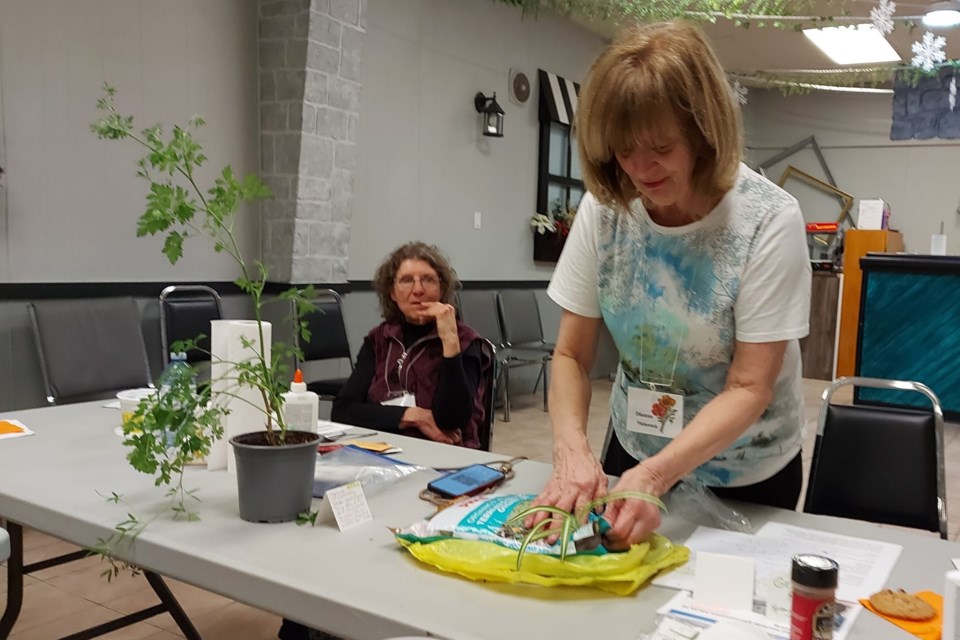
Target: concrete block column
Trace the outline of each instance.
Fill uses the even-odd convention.
[[[296,283],[336,283],[347,279],[360,89],[360,62],[366,26],[366,0],[259,0],[260,171],[276,197],[262,205],[261,230],[263,262],[270,268],[270,281]]]

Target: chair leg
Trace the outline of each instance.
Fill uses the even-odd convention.
[[[509,382],[509,366],[507,363],[503,369],[503,390],[504,412],[504,422],[510,422],[510,405]]]
[[[11,548],[11,554],[7,562],[7,589],[5,610],[0,621],[0,639],[6,639],[12,630],[21,610],[23,598],[23,556],[22,529],[20,525],[7,520],[6,527],[9,535]]]
[[[544,382],[543,391],[543,409],[546,413],[548,410],[549,372],[549,359],[544,359],[541,370]]]

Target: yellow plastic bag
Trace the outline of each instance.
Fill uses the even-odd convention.
[[[524,556],[521,569],[517,571],[517,551],[491,542],[450,538],[442,538],[424,542],[416,542],[397,536],[397,541],[419,560],[446,572],[458,574],[475,581],[522,583],[546,586],[566,585],[595,587],[617,595],[629,595],[660,571],[684,564],[689,559],[689,551],[685,546],[675,545],[663,536],[653,534],[649,542],[632,546],[628,552],[600,555],[581,555],[569,556],[563,561],[552,555],[528,554]]]

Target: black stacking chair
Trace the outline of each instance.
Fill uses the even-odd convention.
[[[298,356],[296,364],[302,370],[304,364],[334,359],[347,359],[353,370],[353,361],[346,330],[342,307],[342,300],[338,293],[332,290],[320,291],[314,301],[316,309],[304,317],[310,334],[310,342],[305,342],[296,330],[296,338],[302,357]],[[348,379],[345,377],[309,379],[304,371],[305,380],[309,390],[329,399],[336,397]]]
[[[943,453],[943,413],[937,396],[925,385],[915,382],[854,377],[838,379],[824,391],[813,458],[804,507],[804,512],[877,522],[938,532],[943,540],[948,538]],[[830,400],[836,390],[847,385],[920,393],[930,401],[931,407],[925,410],[884,406],[831,404]]]
[[[210,347],[211,321],[222,319],[222,309],[220,296],[214,289],[203,285],[173,285],[167,287],[161,292],[159,300],[160,314],[161,338],[164,366],[168,364],[172,344],[177,341],[197,338],[200,335],[206,336],[197,343],[198,349],[187,351],[187,361],[190,365],[210,361]]]
[[[491,364],[484,378],[479,382],[485,386],[485,394],[484,398],[486,413],[478,431],[481,451],[490,451],[492,443],[493,425],[495,421],[496,385],[499,374],[499,365],[496,348],[490,340],[484,339],[481,346],[485,357]]]
[[[130,297],[39,301],[27,304],[29,311],[47,399],[50,404],[64,404],[114,396],[119,390],[152,386],[145,344],[141,330],[141,318],[136,302]]]
[[[543,385],[543,400],[544,412],[548,409],[549,366],[553,356],[554,344],[547,342],[544,338],[541,318],[535,292],[528,290],[502,290],[497,295],[497,306],[501,323],[503,342],[507,352],[506,356],[508,367],[535,364],[540,364],[540,371],[534,387],[535,392],[542,379]]]

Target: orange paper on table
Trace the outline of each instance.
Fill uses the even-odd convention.
[[[894,617],[880,613],[871,605],[868,599],[861,599],[860,602],[864,607],[922,640],[941,640],[943,601],[942,595],[929,591],[922,591],[914,594],[935,608],[936,614],[932,619],[924,621],[913,621]]]
[[[0,434],[6,434],[23,433],[24,429],[18,425],[13,423],[6,420],[0,420]]]

